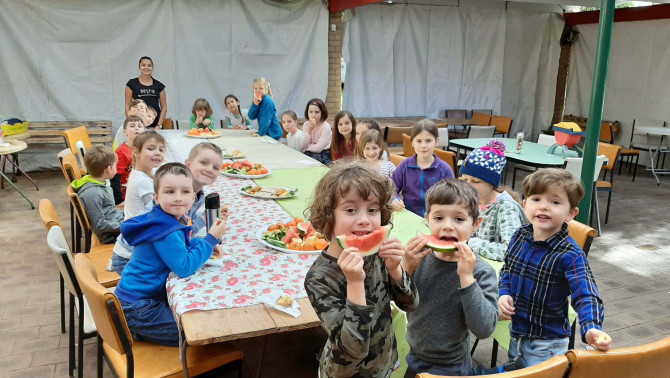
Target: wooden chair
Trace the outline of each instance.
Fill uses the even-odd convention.
[[[389,160],[397,167],[403,160],[407,158],[407,157],[402,156],[395,154],[389,153]]]
[[[39,203],[38,208],[41,220],[47,232],[53,227],[56,226],[60,227],[61,224],[56,212],[55,208],[49,199],[41,199]],[[61,273],[59,278],[60,284],[60,299],[61,321],[61,333],[65,333],[65,296],[64,279]]]
[[[162,125],[162,129],[166,130],[170,130],[174,129],[174,127],[173,122],[171,118],[165,118]]]
[[[88,132],[86,126],[81,126],[66,130],[62,132],[66,147],[70,149],[76,157],[78,155],[82,166],[84,166],[83,159],[87,149],[91,146],[91,140]]]
[[[567,357],[564,355],[557,355],[542,363],[534,366],[513,371],[496,374],[492,377],[499,378],[532,378],[561,378],[565,377],[570,369],[570,364]],[[453,378],[451,377],[434,375],[427,373],[422,373],[415,376],[418,378]]]
[[[78,342],[76,343],[78,351],[77,362],[77,373],[79,378],[83,378],[83,367],[84,339],[96,336],[97,332],[95,324],[74,272],[74,263],[71,252],[68,246],[61,228],[58,226],[53,226],[48,232],[47,239],[47,243],[56,261],[61,275],[64,279],[65,285],[68,289],[70,296],[69,341],[69,375],[73,377],[73,371],[75,367],[75,312],[78,316]]]
[[[513,122],[513,118],[508,117],[496,116],[492,116],[490,123],[491,126],[496,125],[496,130],[494,134],[500,134],[504,137],[508,137]]]
[[[594,377],[667,377],[670,364],[670,336],[658,341],[633,347],[613,349],[606,352],[579,350],[570,350],[565,354],[571,365],[569,377],[573,378]]]
[[[603,179],[596,182],[596,187],[598,191],[608,191],[608,197],[605,224],[607,224],[609,216],[613,186],[613,178],[614,168],[619,156],[622,146],[599,142],[598,155],[605,155],[609,161],[602,167],[603,173]],[[606,181],[606,177],[609,170],[610,176],[609,181]]]
[[[78,222],[86,238],[85,249],[74,249],[75,253],[86,252],[90,259],[95,265],[100,282],[105,287],[111,287],[116,286],[120,278],[119,274],[115,272],[111,272],[106,270],[108,262],[112,257],[114,244],[102,244],[96,236],[91,232],[90,225],[82,204],[78,196],[73,190],[70,185],[67,190],[68,196],[77,216]],[[77,239],[77,248],[80,248],[79,239]]]
[[[450,151],[446,151],[438,149],[434,149],[434,154],[440,159],[447,163],[451,168],[454,173],[455,176],[457,176],[456,172],[456,155],[454,152]]]
[[[471,120],[478,123],[478,126],[489,126],[492,118],[491,114],[486,114],[478,112],[473,111],[472,118]]]
[[[467,137],[467,127],[463,125],[447,125],[448,130],[447,134],[448,136],[448,132],[453,132],[454,137],[458,137],[463,138]],[[446,113],[446,118],[453,119],[467,119],[467,111],[462,109],[447,109],[445,113]],[[442,139],[442,135],[440,138]]]
[[[99,283],[95,267],[85,254],[76,254],[75,259],[75,272],[82,290],[88,302],[98,330],[98,356],[104,356],[115,376],[126,377],[171,377],[194,376],[228,365],[227,368],[236,369],[240,378],[242,377],[242,363],[243,353],[227,343],[222,343],[187,347],[180,363],[180,349],[176,347],[167,347],[152,343],[133,340],[127,325],[123,310],[117,297]],[[98,377],[102,377],[102,358],[98,358]]]
[[[467,119],[467,111],[463,109],[447,109],[445,113],[447,118],[458,119]]]
[[[389,153],[394,153],[398,154],[405,151],[402,146],[398,147],[392,146],[393,145],[402,144],[403,142],[402,135],[406,133],[411,133],[411,128],[407,127],[393,127],[389,126],[384,129],[384,140],[387,145]]]
[[[81,179],[82,176],[86,174],[85,170],[80,169],[76,159],[69,148],[67,148],[58,153],[58,158],[60,165],[68,186],[75,180]],[[69,205],[70,217],[71,245],[74,247],[76,243],[77,237],[80,230],[75,220],[74,208],[71,203]]]
[[[412,147],[410,136],[407,134],[402,134],[403,154],[403,156],[408,157],[413,156],[415,153],[413,146]]]

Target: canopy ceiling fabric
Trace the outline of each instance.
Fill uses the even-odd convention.
[[[549,13],[536,13],[490,8],[401,5],[393,6],[373,4],[357,8],[355,17],[345,24],[343,55],[348,68],[343,97],[343,108],[351,111],[357,116],[375,117],[394,116],[444,116],[444,109],[492,109],[494,113],[514,117],[513,132],[523,131],[527,137],[533,138],[549,125],[553,113],[556,78],[560,48],[559,43],[563,22],[558,15]]]
[[[139,75],[138,64],[140,56],[152,56],[155,66],[154,77],[166,85],[167,116],[176,119],[188,119],[194,100],[200,96],[209,100],[216,120],[220,119],[225,110],[224,97],[232,92],[240,99],[243,107],[248,108],[252,100],[252,80],[263,75],[271,84],[278,111],[293,109],[300,113],[310,98],[327,96],[329,11],[320,0],[305,0],[305,6],[292,10],[268,5],[259,0],[204,0],[194,1],[180,0],[114,1],[94,0],[83,3],[66,0],[10,0],[0,3],[0,84],[0,112],[5,116],[37,121],[82,120],[112,120],[116,130],[124,120],[124,91],[126,81]],[[32,167],[30,161],[25,167],[30,169],[56,166],[52,160]],[[21,155],[23,162],[28,155]]]
[[[618,120],[621,126],[614,142],[628,147],[634,119],[650,119],[670,122],[670,54],[670,23],[666,20],[619,22],[614,23],[602,120]],[[593,82],[598,30],[598,24],[578,25],[579,39],[574,43],[569,70],[565,114],[572,114],[587,117],[589,111],[591,87]],[[648,154],[641,154],[640,163],[648,163]]]

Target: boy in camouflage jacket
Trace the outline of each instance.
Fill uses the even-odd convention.
[[[401,262],[404,255],[403,246],[396,237],[383,242],[378,254],[363,257],[356,248],[342,249],[334,239],[335,235],[343,234],[362,236],[374,231],[389,223],[392,212],[388,205],[392,191],[390,181],[359,163],[338,163],[325,175],[316,188],[314,201],[310,209],[310,219],[315,229],[320,231],[332,244],[317,258],[305,277],[305,287],[310,301],[329,336],[320,358],[320,377],[389,377],[398,359],[395,336],[393,332],[390,301],[394,300],[401,309],[411,312],[418,304],[418,292],[410,277],[402,269]]]

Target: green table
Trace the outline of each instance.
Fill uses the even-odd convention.
[[[536,143],[527,141],[523,141],[521,153],[514,152],[516,147],[516,139],[510,138],[501,139],[507,147],[505,153],[507,161],[538,168],[545,168],[552,167],[559,168],[564,166],[565,162],[564,158],[558,155],[546,153],[550,146],[543,145]],[[467,151],[471,151],[477,148],[487,145],[491,138],[474,138],[472,139],[458,139],[450,140],[450,145]]]

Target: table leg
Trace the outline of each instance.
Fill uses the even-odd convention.
[[[258,378],[261,376],[262,366],[264,358],[264,354],[266,346],[267,340],[267,335],[264,335],[263,338],[261,350],[260,359],[258,366],[258,369],[256,374],[256,378]]]
[[[0,171],[0,177],[1,175],[2,179],[7,180],[8,183],[30,204],[31,208],[31,209],[35,209],[34,205],[33,204],[24,194],[7,176],[5,176],[4,172]]]
[[[4,156],[6,160],[10,162],[13,166],[13,182],[16,182],[16,175],[17,171],[22,175],[28,179],[36,188],[36,190],[39,190],[38,186],[34,180],[29,176],[19,167],[18,160],[18,154],[12,154],[12,158],[13,156],[15,161],[13,161],[5,156]],[[3,172],[4,170],[4,161],[3,163]]]
[[[650,157],[651,171],[657,182],[657,186],[660,186],[660,181],[655,171],[654,163],[654,159],[656,155],[656,153],[652,154],[652,152],[651,145],[648,145],[649,153],[650,153]],[[662,146],[660,144],[657,150],[658,152]],[[649,137],[648,133],[647,136]]]

